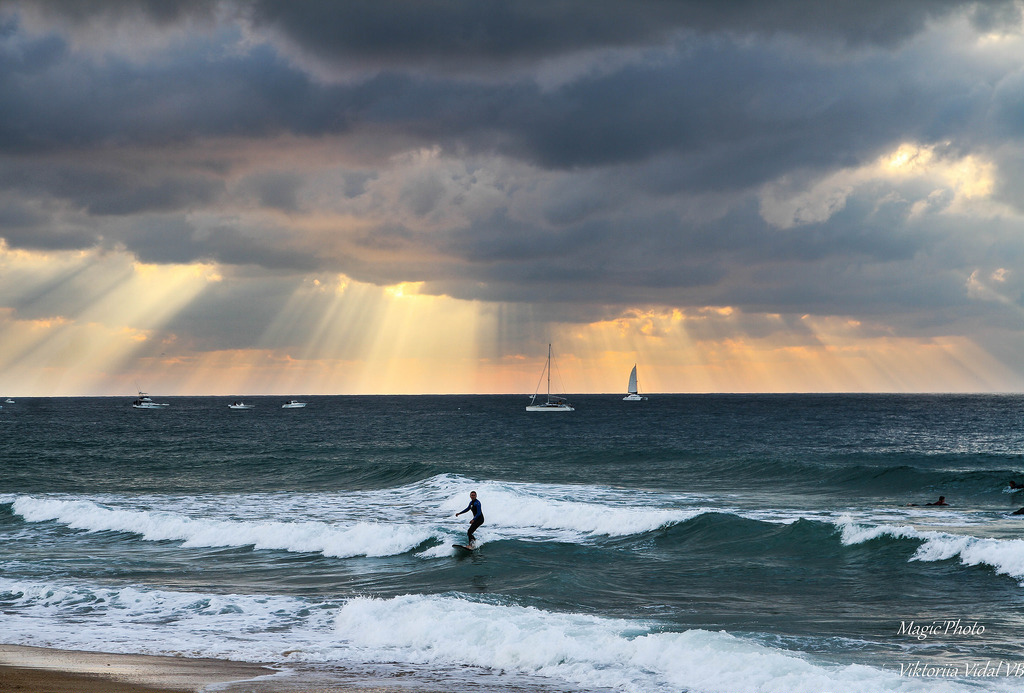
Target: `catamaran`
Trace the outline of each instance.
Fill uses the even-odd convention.
[[[628,394],[622,399],[625,401],[640,401],[647,400],[648,397],[639,395],[638,392],[637,367],[635,363],[630,374],[628,386]]]
[[[539,381],[537,390],[531,399],[531,404],[526,407],[526,411],[532,412],[543,411],[574,411],[574,407],[569,404],[564,397],[555,396],[551,395],[551,375],[552,353],[551,344],[549,344],[549,351],[546,365],[541,377],[543,379],[546,372],[547,378],[547,387],[546,402],[539,404],[535,403],[539,392]]]

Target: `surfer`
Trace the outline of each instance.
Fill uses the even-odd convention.
[[[945,502],[945,496],[940,496],[936,502],[926,503],[925,506],[948,506],[949,504]],[[918,507],[918,504],[914,503],[908,503],[906,507]]]
[[[472,510],[473,518],[468,529],[468,540],[467,545],[471,547],[475,539],[474,533],[477,528],[484,523],[484,517],[482,513],[481,503],[477,498],[477,493],[473,490],[470,494],[470,502],[465,510],[456,513],[456,517]]]

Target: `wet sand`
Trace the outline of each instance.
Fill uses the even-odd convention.
[[[201,691],[211,685],[252,680],[275,673],[272,669],[253,664],[217,660],[96,653],[7,645],[0,645],[0,692],[19,691],[26,693],[117,693],[190,692]]]
[[[197,693],[204,691],[211,693],[416,693],[416,686],[380,686],[362,681],[358,684],[341,676],[333,676],[319,672],[294,671],[282,673],[272,668],[256,664],[223,660],[86,652],[0,644],[0,693]]]

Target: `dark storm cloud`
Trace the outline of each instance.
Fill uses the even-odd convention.
[[[682,31],[766,34],[785,33],[856,44],[891,45],[920,31],[928,21],[963,7],[974,8],[977,21],[988,26],[1017,19],[1012,0],[979,3],[950,0],[823,2],[816,0],[787,0],[776,2],[760,0],[638,0],[631,2],[596,0],[508,0],[492,2],[467,2],[455,0],[401,0],[389,2],[278,2],[268,0],[249,3],[256,25],[277,27],[306,51],[335,60],[363,60],[387,65],[416,63],[421,60],[454,63],[476,60],[498,62],[540,58],[588,49],[660,43],[673,33]]]
[[[256,26],[279,29],[304,51],[337,60],[364,60],[379,64],[418,64],[422,61],[459,62],[478,60],[497,62],[553,56],[581,50],[662,43],[671,33],[682,31],[768,35],[789,34],[852,44],[892,45],[921,31],[928,22],[965,8],[981,31],[1019,21],[1019,13],[1012,0],[927,0],[832,2],[809,0],[519,0],[468,2],[464,0],[403,0],[335,2],[331,0],[239,0],[216,3],[197,0],[86,0],[70,3],[60,0],[2,1],[0,8],[34,8],[53,18],[75,23],[145,19],[161,27],[188,20],[212,21],[220,11],[246,17]]]
[[[292,68],[267,48],[255,49],[244,56],[225,57],[218,46],[205,45],[198,51],[186,51],[162,61],[140,65],[117,59],[91,60],[72,55],[66,45],[48,46],[59,38],[45,37],[0,51],[0,151],[17,154],[90,146],[166,146],[208,137],[262,137],[284,132],[315,134],[344,130],[344,103],[332,98],[333,91],[316,89],[305,75]],[[48,65],[26,61],[25,53],[42,52],[38,45],[47,43]]]
[[[322,263],[313,253],[295,249],[274,238],[272,233],[264,237],[250,229],[224,224],[199,230],[193,224],[177,216],[153,215],[134,221],[127,229],[116,231],[116,238],[136,255],[142,262],[163,263],[218,262],[226,265],[255,266],[273,270],[286,270],[292,272],[306,272],[321,268]]]
[[[426,281],[432,290],[463,298],[527,301],[732,304],[768,311],[870,310],[872,306],[962,305],[964,272],[980,255],[952,253],[956,229],[924,229],[911,219],[910,203],[881,203],[873,191],[846,194],[845,207],[815,222],[775,229],[758,213],[758,187],[785,178],[791,185],[869,163],[906,140],[941,145],[949,156],[982,153],[995,158],[1013,178],[1001,180],[1000,195],[1020,200],[1013,150],[1024,136],[1019,72],[921,38],[938,21],[964,15],[980,30],[1015,27],[1021,18],[1014,3],[941,1],[631,2],[363,2],[107,3],[96,1],[66,7],[61,3],[3,3],[0,12],[0,199],[32,198],[36,206],[11,206],[0,234],[17,247],[48,248],[121,244],[147,262],[185,262],[198,259],[297,271],[326,267],[372,282]],[[237,211],[313,212],[300,163],[284,172],[244,158],[246,147],[290,135],[358,140],[367,168],[346,176],[334,202],[365,212],[381,183],[372,167],[388,168],[395,150],[437,149],[442,157],[487,160],[496,154],[539,175],[534,206],[516,210],[515,185],[495,184],[505,199],[440,228],[427,222],[465,196],[448,194],[449,178],[409,175],[345,242],[368,253],[358,260],[343,249],[288,242],[300,232],[247,220],[200,230],[184,217],[196,211],[229,217]],[[157,45],[107,46],[94,37],[105,22],[206,28]],[[247,166],[235,181],[235,160],[212,166],[196,162],[208,142],[231,143]],[[698,217],[679,209],[717,195],[722,212]],[[69,209],[87,220],[78,227],[56,223]]]
[[[97,246],[101,240],[101,234],[88,226],[75,226],[68,228],[53,224],[51,215],[15,200],[0,202],[0,235],[10,248],[38,250],[75,250]]]
[[[66,160],[19,158],[0,161],[0,199],[10,200],[1,209],[10,210],[5,224],[0,212],[0,233],[12,247],[43,250],[79,249],[122,242],[134,251],[172,261],[194,260],[198,257],[189,249],[190,237],[180,231],[188,226],[180,221],[165,228],[158,217],[148,217],[145,224],[156,224],[147,231],[132,223],[114,224],[109,217],[119,218],[184,211],[210,204],[223,193],[223,181],[200,171],[132,164],[118,161],[92,162],[91,157],[78,155]],[[140,243],[140,239],[161,241],[153,248]],[[178,250],[169,252],[168,246],[173,243],[180,245]],[[37,200],[31,208],[24,200]]]
[[[213,230],[208,239],[201,246],[202,255],[207,258],[231,265],[245,265],[249,264],[263,267],[301,271],[308,271],[319,269],[321,265],[311,253],[296,250],[286,247],[279,243],[267,242],[247,235],[235,227],[222,227]]]
[[[242,188],[251,192],[261,206],[288,212],[298,211],[300,206],[299,197],[299,192],[302,182],[300,177],[292,174],[276,173],[256,174],[242,183]]]
[[[549,168],[605,166],[673,153],[683,158],[661,182],[668,190],[752,186],[795,168],[853,165],[900,137],[945,137],[987,104],[982,93],[957,106],[959,120],[938,108],[962,96],[969,85],[941,75],[922,76],[885,54],[849,63],[824,60],[811,48],[794,49],[709,38],[690,39],[668,54],[610,71],[585,75],[552,90],[513,74],[508,82],[463,80],[419,73],[415,55],[431,47],[439,54],[463,51],[444,32],[464,33],[480,22],[486,25],[479,43],[496,54],[571,51],[583,42],[595,46],[665,38],[666,28],[694,24],[703,29],[786,26],[811,29],[806,17],[814,17],[824,34],[851,25],[850,35],[862,36],[871,27],[901,36],[932,14],[949,11],[956,3],[858,3],[859,13],[847,8],[811,10],[817,3],[739,3],[720,8],[718,3],[600,3],[583,13],[575,3],[426,3],[275,3],[253,6],[258,21],[283,26],[308,50],[384,54],[402,59],[390,69],[343,84],[322,84],[266,44],[241,54],[226,53],[219,43],[200,43],[138,63],[116,58],[84,60],[53,34],[29,39],[12,30],[0,55],[0,151],[13,153],[96,146],[167,146],[214,137],[262,138],[284,133],[313,136],[390,131],[457,150],[497,152]],[[155,204],[168,204],[180,193],[150,191]],[[1007,99],[1003,121],[1014,124],[1015,105]],[[430,10],[436,11],[435,21],[417,20]],[[497,20],[507,14],[519,19],[507,24]],[[574,26],[558,40],[562,24]],[[881,71],[895,79],[878,80]],[[547,32],[530,31],[535,23]]]
[[[737,161],[769,162],[781,155],[828,158],[855,156],[869,121],[876,139],[892,138],[896,122],[930,124],[914,106],[931,104],[934,94],[915,94],[913,82],[889,83],[839,67],[812,64],[816,56],[808,52],[801,63],[789,61],[778,49],[746,48],[721,40],[693,39],[678,56],[653,64],[634,64],[611,73],[582,78],[556,90],[544,91],[531,81],[512,76],[514,82],[469,82],[419,74],[420,59],[438,55],[470,60],[476,50],[495,55],[561,55],[583,47],[647,44],[665,40],[672,28],[816,31],[887,37],[905,35],[933,14],[943,14],[960,3],[596,3],[583,9],[576,3],[301,3],[253,3],[257,21],[283,27],[303,50],[394,58],[391,71],[368,75],[346,86],[321,84],[266,45],[242,55],[225,55],[221,45],[189,45],[187,50],[142,64],[125,60],[83,61],[53,34],[23,41],[10,33],[8,50],[0,52],[0,149],[7,151],[105,143],[165,144],[204,137],[261,137],[286,132],[312,136],[345,132],[356,126],[388,126],[431,141],[494,148],[550,167],[588,166],[641,159],[667,148],[703,158],[735,179]],[[752,182],[773,172],[743,165]],[[457,41],[452,35],[480,35],[476,41]],[[709,155],[715,145],[728,145],[729,150]],[[827,138],[833,144],[828,150],[816,145]],[[849,81],[837,92],[837,76]]]
[[[684,223],[668,213],[642,214],[616,220],[601,219],[545,228],[510,219],[504,212],[446,232],[443,239],[428,241],[441,247],[452,262],[372,268],[372,275],[357,265],[349,269],[354,278],[387,284],[405,280],[427,281],[429,291],[467,299],[528,302],[558,301],[606,305],[669,303],[684,296],[720,305],[742,305],[766,311],[817,311],[833,305],[851,309],[868,294],[875,300],[883,296],[888,307],[909,309],[935,297],[931,290],[922,295],[912,293],[915,277],[867,277],[870,268],[887,265],[894,268],[926,250],[936,239],[917,229],[894,235],[869,201],[853,201],[828,224],[814,224],[788,229],[773,229],[761,218],[752,202],[719,219],[703,223]],[[388,234],[399,246],[417,242],[415,233],[392,231]],[[744,267],[751,269],[738,281],[729,275]],[[384,234],[375,232],[369,236],[378,241]],[[857,280],[868,283],[857,291]]]
[[[197,16],[208,17],[216,4],[203,0],[132,0],[128,2],[121,0],[78,0],[70,3],[63,0],[32,0],[28,3],[17,0],[2,0],[0,4],[0,11],[6,7],[30,7],[38,9],[46,14],[73,22],[87,22],[100,18],[109,21],[123,20],[127,17],[143,18],[159,25],[166,25],[178,22],[188,17]]]
[[[14,154],[120,146],[167,147],[211,137],[261,138],[277,134],[332,135],[355,129],[370,137],[382,128],[419,139],[425,146],[439,141],[453,150],[494,151],[550,168],[605,166],[673,155],[682,158],[650,185],[670,194],[682,189],[746,188],[795,168],[853,165],[900,137],[949,135],[950,123],[937,123],[930,109],[943,95],[966,86],[941,80],[914,85],[912,73],[892,83],[873,79],[878,70],[901,69],[883,60],[849,69],[791,63],[784,55],[759,49],[728,49],[707,43],[668,64],[632,65],[611,74],[586,77],[553,92],[528,81],[502,85],[420,78],[387,72],[355,85],[319,86],[264,48],[245,57],[214,61],[210,55],[191,55],[158,67],[84,65],[67,58],[45,75],[28,80],[0,66],[0,150]],[[165,190],[134,191],[134,199],[96,201],[97,212],[144,211],[148,200],[159,210],[200,191],[168,179]],[[267,204],[286,209],[295,199],[266,197]],[[111,186],[122,183],[102,170],[87,185],[109,178]],[[985,101],[978,97],[966,110],[983,109]],[[845,88],[837,94],[834,83],[841,78]]]

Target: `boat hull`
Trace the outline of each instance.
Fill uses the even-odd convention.
[[[547,378],[547,392],[546,401],[541,404],[535,404],[538,394],[536,392],[531,399],[531,405],[526,406],[526,412],[533,412],[556,411],[575,411],[574,407],[568,404],[564,397],[553,396],[551,393],[551,376],[552,354],[551,346],[549,343],[548,355],[545,367],[542,373],[542,379],[546,372]]]
[[[158,403],[151,399],[145,392],[139,391],[139,395],[137,399],[132,402],[132,407],[138,409],[158,409],[168,407],[169,403]]]
[[[550,412],[555,411],[575,411],[574,407],[566,404],[543,404],[539,405],[530,405],[526,407],[526,411],[533,412],[539,412],[546,411]]]

